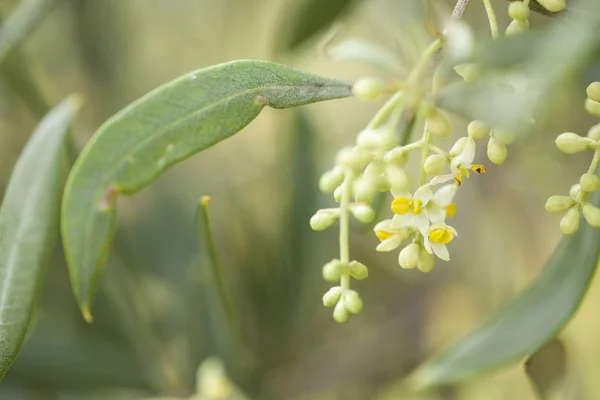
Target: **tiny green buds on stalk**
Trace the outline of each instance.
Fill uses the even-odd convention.
[[[416,267],[419,261],[419,257],[420,249],[419,245],[415,243],[411,243],[401,250],[399,257],[399,263],[402,268],[407,269],[411,269]]]
[[[590,173],[586,173],[581,176],[580,181],[580,185],[581,189],[585,192],[592,193],[600,189],[600,177],[594,174]]]
[[[482,139],[490,134],[491,127],[488,124],[481,120],[475,120],[471,121],[467,127],[467,131],[468,135],[475,139]]]
[[[369,101],[376,100],[382,95],[388,92],[388,86],[382,79],[372,77],[368,77],[357,80],[352,87],[352,91],[354,95],[359,99]]]
[[[424,166],[425,172],[429,175],[437,175],[441,173],[445,168],[447,164],[446,160],[443,156],[438,154],[434,154],[426,158]]]
[[[335,282],[339,280],[341,276],[347,269],[347,265],[337,259],[335,259],[325,264],[322,271],[323,275],[323,278],[327,281],[331,282]]]
[[[588,97],[585,101],[585,105],[584,106],[586,111],[590,114],[595,116],[600,117],[600,101],[595,101],[589,98]]]
[[[495,164],[502,164],[506,160],[507,156],[507,150],[506,145],[494,138],[490,138],[487,148],[487,153],[489,160]]]
[[[596,228],[600,228],[600,208],[596,207],[589,203],[582,204],[582,212],[587,223],[592,226]]]
[[[509,16],[515,20],[526,21],[529,15],[529,9],[528,5],[521,1],[514,1],[509,4]]]
[[[332,307],[336,305],[340,299],[343,292],[343,289],[339,286],[334,286],[327,291],[323,297],[323,302],[324,306],[328,307]]]
[[[336,221],[339,216],[339,210],[327,209],[329,210],[320,210],[311,218],[310,223],[311,228],[316,231],[321,231],[326,229],[332,225]]]
[[[437,111],[427,118],[426,123],[427,128],[432,134],[442,138],[448,137],[451,131],[451,124],[448,118],[441,112]]]
[[[565,0],[537,0],[539,4],[549,11],[554,13],[557,12],[561,11],[566,8],[566,4]]]
[[[529,29],[529,21],[525,20],[513,19],[509,25],[506,30],[506,34],[507,36],[516,35],[525,32]]]
[[[563,152],[569,154],[573,154],[584,151],[589,148],[589,143],[582,137],[574,133],[570,132],[566,132],[558,136],[555,142],[558,148]]]
[[[586,91],[587,97],[591,100],[596,102],[600,102],[600,82],[593,82],[587,87]]]
[[[587,134],[587,137],[595,141],[600,141],[600,123],[595,125],[590,128]]]
[[[565,235],[571,235],[577,232],[579,228],[580,222],[580,213],[578,208],[575,207],[568,210],[560,221],[560,225],[561,229]]]
[[[550,197],[546,203],[545,207],[548,212],[553,213],[560,213],[565,211],[574,205],[577,202],[573,198],[566,196],[555,195]]]

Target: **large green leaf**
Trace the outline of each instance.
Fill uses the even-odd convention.
[[[68,157],[65,150],[65,138],[70,124],[78,108],[79,101],[72,97],[63,102],[48,114],[40,123],[18,160],[10,180],[0,211],[0,379],[5,375],[20,350],[36,307],[44,270],[58,235],[60,200]]]
[[[584,223],[578,232],[570,237],[565,237],[546,266],[541,276],[524,292],[484,324],[467,335],[440,355],[421,366],[411,377],[409,382],[419,387],[454,383],[511,363],[519,362],[535,352],[555,336],[566,324],[577,310],[595,270],[600,252],[600,229],[592,227]],[[593,195],[593,204],[600,205],[600,193]]]
[[[34,29],[38,27],[41,21],[59,0],[23,0],[17,7],[13,13],[6,19],[0,29],[0,64],[14,47]]]
[[[233,135],[251,122],[265,106],[279,109],[350,96],[352,86],[348,82],[316,76],[287,66],[261,61],[236,61],[189,73],[153,91],[119,112],[102,125],[83,151],[69,176],[63,202],[62,219],[63,240],[73,288],[84,317],[91,321],[90,307],[101,269],[114,233],[115,218],[114,203],[117,194],[132,194],[147,186],[171,166]]]

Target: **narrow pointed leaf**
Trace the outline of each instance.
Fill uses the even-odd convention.
[[[582,222],[582,226],[576,234],[570,237],[565,237],[546,266],[540,277],[524,292],[485,323],[464,337],[437,357],[427,362],[412,375],[408,382],[419,387],[451,384],[489,371],[496,368],[521,361],[528,357],[557,335],[576,311],[594,274],[600,252],[600,230]],[[593,204],[600,205],[600,194],[596,193],[593,197]]]
[[[35,310],[45,268],[57,239],[60,210],[60,199],[68,157],[65,150],[65,136],[78,108],[79,103],[76,98],[71,97],[52,110],[39,124],[18,160],[10,180],[0,211],[0,379],[4,376],[18,354],[24,340]]]
[[[189,73],[155,90],[119,112],[102,125],[80,155],[69,177],[63,202],[62,225],[63,242],[74,292],[85,318],[91,320],[90,307],[103,262],[114,233],[115,218],[114,201],[117,194],[132,194],[147,186],[171,166],[231,136],[245,127],[267,106],[278,109],[298,106],[325,100],[347,97],[351,95],[350,83],[317,76],[283,65],[260,61],[236,61]]]
[[[19,4],[3,23],[0,29],[0,63],[9,55],[10,51],[34,29],[39,26],[42,20],[59,0],[22,0]]]

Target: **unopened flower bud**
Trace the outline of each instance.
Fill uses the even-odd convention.
[[[367,165],[363,174],[366,177],[371,178],[375,178],[382,174],[384,171],[384,164],[378,161],[373,161]]]
[[[582,206],[582,210],[584,217],[588,224],[596,228],[600,228],[600,208],[596,207],[589,203],[587,203]]]
[[[399,263],[402,268],[407,269],[411,269],[416,267],[418,263],[419,259],[420,246],[415,243],[411,243],[401,250],[399,257]]]
[[[384,157],[384,162],[388,164],[404,165],[406,162],[406,155],[404,151],[400,148],[398,147],[387,152]]]
[[[442,112],[438,111],[430,117],[426,119],[426,124],[427,128],[433,135],[445,138],[448,137],[451,131],[451,124],[448,118],[442,113]]]
[[[441,173],[444,169],[446,165],[446,160],[443,156],[438,154],[434,154],[427,157],[425,161],[424,166],[425,172],[429,175],[436,175]]]
[[[334,286],[327,291],[323,297],[323,302],[324,306],[329,307],[331,307],[337,304],[340,299],[343,292],[343,289],[339,286]]]
[[[580,215],[578,207],[573,207],[567,211],[563,217],[560,222],[560,227],[564,234],[569,235],[576,233],[579,228],[580,220]]]
[[[594,101],[599,102],[600,102],[600,82],[593,82],[586,88],[587,97]]]
[[[332,225],[336,220],[339,216],[339,210],[319,210],[310,220],[310,225],[313,230],[317,231],[321,231],[326,229]]]
[[[586,173],[581,176],[580,181],[580,185],[582,190],[589,193],[592,193],[600,189],[600,177],[592,173]]]
[[[396,139],[395,135],[393,131],[389,129],[364,129],[357,137],[357,145],[370,149],[380,149],[385,150],[390,148],[394,146]]]
[[[385,170],[385,174],[389,181],[391,190],[403,192],[407,191],[410,187],[410,183],[409,178],[404,169],[400,167],[393,165],[387,165]]]
[[[363,308],[363,304],[362,300],[356,291],[352,290],[347,290],[343,295],[345,305],[348,310],[349,311],[354,314],[358,314]]]
[[[570,188],[569,195],[570,197],[574,199],[578,197],[581,191],[581,187],[580,184],[575,184]]]
[[[454,69],[457,74],[463,78],[466,83],[470,83],[474,82],[478,78],[480,70],[478,64],[469,63],[467,64],[460,64],[455,66]]]
[[[366,77],[358,80],[354,83],[352,87],[352,91],[353,95],[362,100],[368,101],[375,100],[379,97],[387,92],[387,87],[386,83],[382,79],[374,77]]]
[[[519,34],[525,32],[529,29],[529,21],[527,20],[523,20],[513,19],[509,25],[506,30],[506,35],[509,36]]]
[[[574,205],[575,201],[572,197],[558,195],[554,195],[549,198],[546,203],[545,208],[547,212],[554,213],[559,213],[564,211],[568,209]]]
[[[378,192],[386,192],[390,190],[391,186],[389,180],[386,176],[382,175],[381,175],[377,177],[376,183],[376,187]]]
[[[375,214],[374,210],[369,206],[365,204],[352,204],[350,209],[354,217],[361,222],[367,224],[373,221]]]
[[[505,145],[494,138],[490,138],[487,147],[487,154],[490,161],[496,164],[502,164],[506,160],[507,156],[507,149]]]
[[[588,149],[588,143],[584,138],[577,134],[570,132],[560,134],[555,141],[558,148],[563,152],[568,154],[572,154],[583,151]]]
[[[363,177],[355,181],[354,186],[354,192],[356,201],[370,204],[377,189],[377,183],[376,179],[371,179]]]
[[[425,249],[421,249],[419,253],[419,259],[417,264],[417,268],[421,271],[425,273],[426,273],[430,272],[433,268],[435,263],[435,259],[433,255],[429,254]]]
[[[331,170],[324,173],[321,177],[319,183],[319,187],[322,192],[327,193],[331,193],[343,182],[344,178],[344,172],[342,167],[336,166]]]
[[[464,147],[468,140],[468,137],[460,137],[455,143],[452,147],[449,152],[450,157],[455,157],[463,152]]]
[[[547,10],[554,13],[557,12],[561,11],[566,8],[566,4],[565,0],[538,0],[538,3],[544,7]]]
[[[587,134],[587,137],[591,139],[596,141],[600,141],[600,123],[591,127]]]
[[[529,13],[529,8],[524,2],[520,1],[512,1],[509,6],[509,16],[513,19],[524,21],[528,19]]]
[[[516,137],[516,133],[513,131],[506,130],[501,128],[494,128],[493,133],[494,138],[500,142],[501,143],[507,145],[513,143]]]
[[[467,132],[469,136],[470,136],[474,139],[481,139],[489,135],[490,131],[490,126],[482,120],[475,120],[470,122],[467,128]]]
[[[336,305],[333,312],[333,317],[335,321],[341,324],[345,323],[348,321],[349,317],[349,312],[343,299],[340,299]]]
[[[339,260],[338,259],[334,259],[323,266],[322,275],[325,280],[331,282],[337,282],[346,268],[346,265]]]
[[[334,200],[338,203],[340,203],[342,195],[344,190],[344,185],[346,184],[343,184],[339,186],[334,190]]]
[[[584,105],[585,110],[590,114],[600,117],[600,101],[595,101],[589,98],[587,98]]]
[[[340,150],[337,155],[336,160],[337,165],[351,168],[355,170],[361,169],[363,167],[370,161],[370,157],[369,153],[362,150],[358,148],[351,148],[347,147]]]
[[[357,261],[352,261],[349,265],[349,272],[352,277],[358,280],[362,280],[367,278],[369,273],[367,267],[363,264]]]

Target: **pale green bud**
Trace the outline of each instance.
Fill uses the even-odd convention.
[[[378,177],[380,175],[384,172],[384,164],[378,161],[374,161],[374,162],[369,163],[365,169],[364,174],[363,174],[365,177],[374,178]]]
[[[589,203],[587,203],[582,206],[582,210],[584,217],[588,224],[596,228],[600,228],[600,208],[596,207]]]
[[[324,173],[321,177],[319,183],[319,187],[322,192],[326,193],[330,193],[334,191],[336,187],[337,187],[343,182],[344,178],[344,172],[342,167],[336,166],[331,170]]]
[[[474,139],[481,139],[489,135],[491,129],[489,125],[485,122],[481,120],[475,120],[470,122],[467,128],[467,132],[469,136],[470,136]]]
[[[455,72],[460,76],[461,76],[466,83],[472,83],[477,80],[480,70],[478,64],[469,63],[467,64],[461,64],[454,67]]]
[[[364,129],[357,137],[357,144],[362,147],[370,149],[388,149],[394,146],[396,141],[395,135],[393,131],[389,129]]]
[[[328,307],[332,307],[337,304],[340,299],[343,292],[343,289],[339,286],[334,286],[327,291],[323,297],[323,302],[324,306]]]
[[[337,155],[336,160],[337,165],[351,168],[355,170],[358,170],[365,166],[370,160],[371,157],[369,153],[365,151],[358,148],[351,148],[347,147],[340,150]]]
[[[354,204],[349,207],[354,217],[361,222],[367,224],[373,221],[375,214],[374,210],[369,206],[365,204]]]
[[[343,299],[340,299],[336,305],[333,312],[333,317],[335,321],[341,324],[342,324],[347,322],[349,318],[349,312],[347,308]]]
[[[527,20],[523,20],[513,19],[509,25],[506,30],[506,34],[507,36],[516,35],[525,32],[529,29],[529,21]]]
[[[529,7],[521,1],[512,1],[509,6],[509,16],[513,19],[524,21],[528,19],[529,11]]]
[[[500,142],[501,143],[507,145],[513,143],[516,137],[516,133],[513,131],[511,131],[499,128],[494,128],[493,133],[494,138]]]
[[[346,184],[342,184],[334,190],[334,192],[333,197],[334,195],[334,200],[338,203],[340,203],[342,195],[344,190],[344,185]]]
[[[354,186],[354,193],[356,201],[370,204],[377,189],[377,180],[363,177],[355,181]]]
[[[365,265],[357,261],[352,261],[349,265],[349,272],[352,277],[358,280],[362,280],[367,278],[369,274],[368,269]]]
[[[581,187],[580,184],[575,184],[570,188],[569,195],[570,197],[574,199],[578,197],[581,191]]]
[[[589,98],[587,98],[584,105],[586,111],[590,114],[600,117],[600,101],[595,101]]]
[[[600,123],[591,127],[587,134],[587,137],[591,139],[596,141],[600,141]]]
[[[600,102],[600,82],[593,82],[586,88],[587,97],[594,101],[599,102]]]
[[[547,212],[554,213],[559,213],[564,211],[568,209],[574,205],[575,201],[571,197],[558,195],[554,195],[549,198],[546,203],[545,208]]]
[[[411,243],[401,250],[399,257],[399,263],[402,268],[407,269],[411,269],[416,267],[418,263],[419,259],[420,246],[415,243]]]
[[[506,145],[494,138],[490,138],[487,147],[487,153],[489,160],[495,164],[502,164],[506,160],[507,156],[507,150]]]
[[[561,11],[566,8],[566,4],[565,0],[538,0],[538,3],[541,5],[546,9],[551,12],[557,12]]]
[[[353,84],[352,89],[353,95],[362,100],[368,101],[375,100],[384,94],[388,92],[388,88],[386,82],[379,78],[373,77],[366,77],[358,80]]]
[[[579,135],[575,133],[569,132],[560,134],[555,141],[558,148],[563,152],[569,154],[574,154],[588,149],[589,145],[585,139]]]
[[[410,187],[410,182],[409,178],[404,169],[395,165],[387,165],[385,170],[385,174],[389,181],[391,190],[408,191]]]
[[[419,259],[417,264],[417,268],[421,271],[425,273],[426,273],[430,272],[433,268],[435,263],[435,259],[433,255],[429,254],[425,249],[421,249],[419,253]]]
[[[579,228],[580,220],[580,215],[578,207],[575,207],[568,210],[563,217],[560,222],[560,227],[565,235],[571,235],[577,232]]]
[[[377,177],[376,183],[377,191],[380,192],[386,192],[390,190],[391,186],[389,180],[386,176],[382,175],[381,175]]]
[[[319,210],[310,220],[310,225],[313,230],[317,231],[321,231],[326,229],[332,225],[336,220],[339,216],[339,210]]]
[[[441,173],[444,169],[446,165],[446,160],[443,156],[438,154],[434,154],[427,157],[425,161],[424,166],[425,172],[429,175],[436,175]]]
[[[592,193],[600,189],[600,179],[597,175],[590,173],[586,173],[581,176],[580,181],[580,185],[582,190],[589,193]]]
[[[387,152],[384,157],[384,163],[389,164],[394,164],[400,166],[405,164],[407,160],[406,157],[406,153],[399,147],[397,147]]]
[[[426,124],[427,128],[433,135],[445,138],[448,137],[451,131],[451,124],[448,118],[442,113],[442,112],[438,111],[426,119]]]
[[[450,150],[449,153],[450,156],[455,157],[460,154],[463,150],[468,140],[468,137],[460,137],[455,143]]]
[[[322,275],[325,280],[331,282],[335,282],[339,281],[342,273],[343,273],[347,266],[338,259],[334,259],[323,266]]]
[[[363,304],[362,300],[356,291],[352,290],[347,290],[343,295],[344,302],[346,307],[351,313],[356,314],[360,313],[363,308]]]

